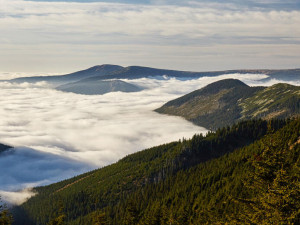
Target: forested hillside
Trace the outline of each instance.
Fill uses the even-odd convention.
[[[0,198],[0,225],[11,225],[13,220],[11,214],[8,210],[6,206],[1,200],[1,195]]]
[[[276,84],[270,87],[250,87],[239,80],[231,79],[225,79],[208,85],[203,88],[190,93],[181,97],[168,102],[154,111],[166,114],[180,116],[198,125],[214,130],[220,127],[227,126],[242,120],[249,119],[256,119],[260,118],[264,119],[281,118],[279,119],[300,115],[300,87],[287,84]]]
[[[192,224],[207,224],[228,222],[234,224],[238,222],[269,223],[272,219],[287,220],[292,224],[299,219],[299,183],[300,118],[292,121],[280,120],[273,120],[268,122],[260,120],[253,120],[242,122],[236,125],[219,129],[214,133],[210,133],[205,137],[201,135],[196,135],[190,140],[182,140],[145,150],[128,156],[114,164],[49,186],[36,188],[37,195],[19,207],[14,209],[15,224],[58,224],[58,220],[65,224]]]

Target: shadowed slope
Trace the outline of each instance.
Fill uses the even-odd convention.
[[[132,84],[123,81],[117,80],[109,80],[101,81],[103,80],[95,81],[84,80],[78,82],[65,84],[58,87],[55,89],[60,90],[66,92],[71,92],[79,94],[92,95],[99,95],[111,92],[137,92],[142,90],[142,88]]]
[[[95,66],[85,70],[80,71],[65,75],[47,76],[26,77],[17,78],[10,81],[15,82],[21,83],[23,82],[27,82],[31,83],[45,81],[54,84],[58,84],[72,82],[79,81],[79,80],[95,76],[103,76],[111,73],[118,70],[122,69],[123,67],[117,65],[112,65],[106,64],[99,66]]]

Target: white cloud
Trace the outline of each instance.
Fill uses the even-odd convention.
[[[20,77],[24,77],[37,76],[46,76],[59,75],[56,73],[45,73],[37,72],[33,73],[17,72],[11,73],[13,72],[5,72],[1,71],[0,74],[0,82],[8,81],[9,80]],[[14,84],[8,83],[6,84],[11,85],[13,85]],[[61,74],[67,74],[67,72],[65,72]]]
[[[87,39],[96,41],[97,35],[112,34],[121,34],[133,36],[146,35],[165,36],[182,35],[192,38],[196,38],[215,35],[228,36],[236,36],[245,37],[249,36],[260,37],[299,37],[300,30],[296,29],[300,19],[300,11],[271,11],[267,12],[259,11],[234,11],[217,9],[213,8],[169,6],[154,6],[132,5],[101,3],[58,3],[16,2],[6,1],[5,7],[1,7],[0,12],[2,16],[0,20],[0,27],[9,31],[19,32],[23,32],[28,35],[33,35],[40,40],[47,41],[53,37],[65,39],[59,35],[62,34],[73,41],[79,41],[80,35],[84,35]],[[31,42],[36,42],[36,39],[30,40],[26,38],[21,40],[26,43]],[[21,41],[17,36],[16,38]]]
[[[0,196],[5,199],[5,203],[12,204],[10,203],[18,204],[18,205],[23,203],[28,200],[28,199],[36,194],[36,193],[32,191],[32,189],[28,188],[30,189],[25,189],[21,191],[18,192],[14,192],[0,191]]]

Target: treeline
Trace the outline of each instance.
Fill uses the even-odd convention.
[[[112,165],[49,186],[36,188],[38,194],[19,207],[14,209],[15,224],[100,224],[200,224],[245,223],[252,224],[267,223],[276,218],[281,220],[286,219],[292,224],[299,219],[299,181],[299,151],[300,119],[293,120],[273,120],[269,121],[257,120],[244,121],[232,126],[219,129],[215,132],[210,132],[205,136],[196,134],[191,140],[183,140],[159,146],[130,155]],[[260,216],[267,213],[266,217]]]

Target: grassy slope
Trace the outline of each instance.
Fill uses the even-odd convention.
[[[256,118],[261,117],[266,119],[270,119],[275,117],[280,118],[296,115],[300,113],[300,87],[295,86],[281,83],[282,84],[276,84],[272,86],[258,92],[253,96],[246,99],[239,104],[243,108],[242,115],[242,119]]]
[[[211,129],[215,129],[219,127],[230,125],[242,119],[263,118],[269,119],[276,118],[285,118],[300,114],[300,87],[284,84],[277,84],[267,88],[259,87],[250,87],[237,80],[231,79],[228,79],[219,81],[174,100],[167,103],[160,108],[156,110],[157,112],[172,115],[181,116],[198,125]]]

